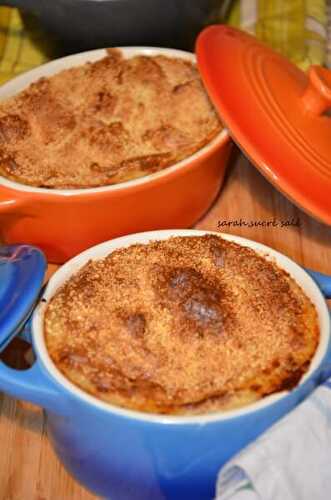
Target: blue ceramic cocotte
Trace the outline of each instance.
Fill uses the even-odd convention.
[[[98,400],[71,384],[56,368],[48,355],[43,338],[43,315],[48,302],[59,286],[90,259],[102,258],[117,248],[172,236],[197,236],[206,232],[190,230],[176,230],[144,233],[122,237],[89,249],[67,263],[54,274],[38,301],[46,264],[40,250],[26,246],[14,246],[2,247],[0,255],[0,348],[6,345],[26,320],[34,303],[38,302],[31,319],[25,329],[25,334],[31,337],[36,357],[34,365],[26,371],[16,371],[0,362],[0,389],[13,397],[30,401],[43,407],[46,411],[49,437],[59,458],[70,473],[82,484],[98,495],[111,500],[212,500],[217,472],[226,461],[298,404],[321,382],[331,373],[330,318],[324,296],[331,297],[331,278],[317,273],[308,273],[285,256],[263,245],[231,235],[221,235],[226,239],[250,247],[269,258],[273,259],[295,279],[316,306],[320,325],[320,342],[308,372],[294,390],[272,395],[241,409],[198,416],[174,416],[152,415],[116,407]]]

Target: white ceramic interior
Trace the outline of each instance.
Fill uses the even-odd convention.
[[[218,148],[230,138],[227,131],[224,127],[216,137],[202,148],[192,155],[181,161],[161,171],[135,179],[121,183],[112,185],[93,188],[73,189],[54,189],[40,188],[15,182],[0,176],[0,185],[19,191],[45,193],[51,195],[71,196],[106,191],[113,191],[142,184],[163,176],[167,175],[171,172],[189,165],[191,161],[203,156],[211,150]],[[79,66],[89,62],[94,62],[101,59],[107,55],[106,49],[97,49],[90,51],[84,52],[68,56],[46,63],[11,80],[0,87],[0,101],[10,98],[26,88],[32,83],[43,77],[49,77],[63,70]],[[176,49],[143,47],[119,47],[125,58],[131,58],[138,55],[150,56],[163,55],[169,57],[187,60],[196,63],[196,56],[192,53]]]
[[[287,391],[273,394],[245,407],[224,412],[218,412],[205,415],[189,416],[168,416],[144,413],[120,408],[99,400],[81,390],[64,377],[51,360],[46,349],[43,332],[43,320],[47,303],[61,285],[65,282],[89,260],[96,260],[104,257],[116,249],[126,247],[138,243],[145,244],[154,240],[163,240],[173,236],[200,236],[204,234],[213,234],[247,247],[251,248],[267,259],[276,262],[278,266],[288,272],[301,287],[316,307],[320,328],[320,342],[313,358],[309,369],[300,381],[300,385],[318,368],[327,350],[330,333],[330,319],[327,305],[321,292],[313,280],[300,266],[284,255],[264,245],[241,237],[209,231],[189,230],[162,230],[135,234],[122,237],[100,244],[87,250],[70,260],[64,265],[52,276],[42,297],[46,302],[40,301],[33,315],[32,325],[34,345],[37,355],[51,375],[55,379],[70,392],[75,394],[82,399],[95,406],[119,415],[147,421],[182,424],[197,423],[203,424],[209,422],[228,419],[256,411],[269,405],[286,395]]]

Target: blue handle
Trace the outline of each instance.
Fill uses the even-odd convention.
[[[16,370],[8,366],[0,360],[0,390],[9,395],[17,399],[22,399],[28,401],[54,413],[64,416],[70,414],[69,405],[69,397],[67,393],[48,373],[43,367],[38,358],[30,369],[24,370]],[[19,335],[31,344],[31,320],[29,320]]]
[[[46,267],[46,260],[41,251],[36,248],[26,245],[9,245],[0,247],[0,352],[22,328],[21,336],[31,342],[30,321],[26,322],[32,311],[41,289]],[[38,359],[30,369],[22,371],[15,370],[0,361],[0,389],[16,398],[27,400],[55,413],[66,414],[69,397],[62,388],[48,373]]]
[[[0,390],[9,395],[17,399],[26,400],[54,413],[64,416],[69,413],[69,399],[65,392],[57,382],[53,381],[37,360],[32,367],[27,370],[16,370],[9,367],[0,360]]]
[[[306,271],[313,279],[319,287],[321,290],[323,294],[327,299],[331,299],[331,276],[318,272],[307,269],[306,270]]]

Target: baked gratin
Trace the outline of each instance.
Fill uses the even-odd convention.
[[[83,390],[108,403],[145,412],[169,414],[197,414],[241,407],[272,393],[293,388],[308,368],[319,341],[319,330],[316,309],[300,288],[288,274],[250,249],[225,240],[217,236],[206,235],[199,237],[176,237],[143,245],[139,244],[115,251],[103,259],[89,262],[57,291],[47,306],[44,322],[46,345],[51,358],[63,375]]]
[[[196,66],[192,63],[182,59],[163,56],[141,56],[125,59],[118,49],[109,49],[106,57],[95,62],[68,69],[48,78],[42,78],[14,97],[0,104],[0,175],[17,182],[31,186],[62,189],[98,187],[122,182],[157,172],[190,156],[211,141],[221,131],[221,123],[205,91]]]

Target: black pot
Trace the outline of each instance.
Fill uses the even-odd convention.
[[[0,4],[18,7],[28,12],[34,13],[42,22],[47,30],[51,32],[67,46],[77,49],[86,49],[113,46],[142,45],[163,46],[188,49],[193,47],[194,39],[206,21],[215,4],[215,0],[5,0]]]

